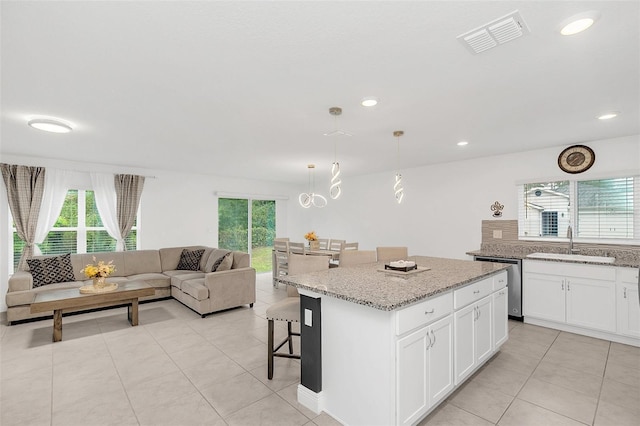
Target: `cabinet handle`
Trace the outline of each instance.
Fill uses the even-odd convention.
[[[561,290],[564,290],[564,282],[566,281],[562,280],[561,285]]]
[[[427,335],[426,335],[429,340],[429,342],[426,349],[428,350],[432,347],[432,343],[431,338],[429,335],[429,332],[427,332]]]
[[[627,296],[627,291],[626,286],[623,290],[623,298],[625,298],[626,300]]]
[[[567,281],[567,291],[570,291],[570,281]]]
[[[480,290],[475,290],[477,291],[473,291],[473,294],[477,294],[480,293]]]
[[[424,312],[426,316],[428,314],[433,314],[435,310],[433,307],[430,311],[426,311]]]
[[[433,347],[434,346],[436,342],[436,338],[435,334],[433,330],[431,330],[431,334],[433,337],[433,342],[430,347]]]

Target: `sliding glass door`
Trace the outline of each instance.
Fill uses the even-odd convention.
[[[275,231],[275,200],[257,200],[233,198],[218,198],[218,247],[230,250],[237,250],[251,253],[251,265],[259,272],[266,272],[271,270],[271,253]]]

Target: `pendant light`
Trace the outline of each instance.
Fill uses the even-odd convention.
[[[341,183],[340,174],[341,174],[339,162],[337,160],[337,139],[334,143],[334,162],[332,163],[331,174],[331,182],[329,195],[333,199],[339,198],[341,194]],[[335,131],[323,134],[326,136],[353,136],[349,133],[338,129],[337,122],[338,116],[342,115],[342,108],[338,107],[331,107],[329,110],[330,115],[334,116],[335,126]]]
[[[397,170],[395,176],[394,191],[394,195],[396,200],[398,204],[401,204],[404,196],[404,190],[402,184],[402,176],[400,173],[400,146],[399,144],[400,138],[405,132],[401,130],[393,131],[393,135],[397,138]]]
[[[309,182],[309,192],[305,193],[304,192],[299,195],[299,204],[304,208],[309,208],[312,206],[319,208],[324,208],[327,204],[327,200],[323,195],[319,194],[313,192],[315,184],[315,178],[314,174],[315,170],[315,164],[308,164]]]

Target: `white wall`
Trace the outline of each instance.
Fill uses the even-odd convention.
[[[334,237],[360,242],[360,249],[373,249],[379,245],[407,245],[411,254],[467,259],[465,252],[479,249],[481,241],[481,220],[494,219],[490,207],[496,200],[505,206],[502,219],[517,220],[518,213],[516,184],[524,181],[565,179],[570,176],[557,167],[557,157],[564,147],[546,149],[415,168],[402,171],[405,197],[401,206],[394,202],[393,193],[394,173],[390,172],[364,176],[343,178],[343,196],[337,201],[331,200],[326,208],[305,214],[294,215],[289,222],[292,239],[302,240],[305,231],[314,230],[321,237]],[[596,152],[596,162],[590,170],[574,177],[595,179],[622,172],[640,174],[640,135],[585,143]]]
[[[217,204],[216,191],[282,196],[289,196],[289,201],[277,201],[277,234],[301,242],[306,231],[315,230],[320,237],[333,237],[359,242],[361,249],[373,249],[379,245],[408,245],[410,254],[416,254],[466,259],[465,252],[478,249],[481,241],[481,220],[493,219],[490,207],[496,200],[504,205],[503,219],[517,219],[517,203],[516,182],[527,180],[552,180],[568,177],[557,166],[557,156],[564,147],[553,148],[403,170],[405,198],[401,206],[395,203],[392,190],[394,179],[393,172],[354,177],[345,176],[343,180],[343,195],[338,201],[331,200],[325,209],[302,209],[297,202],[298,193],[307,187],[271,182],[228,178],[194,173],[190,174],[64,162],[41,159],[4,156],[1,161],[14,164],[37,165],[74,170],[137,174],[158,177],[146,180],[141,203],[141,248],[155,248],[193,244],[217,245]],[[585,143],[595,150],[596,164],[579,177],[598,178],[621,172],[640,173],[640,135]],[[0,252],[0,294],[6,294],[9,256],[6,249],[9,235],[5,189],[0,186],[0,239],[3,243]],[[3,296],[0,300],[0,311],[7,310]]]

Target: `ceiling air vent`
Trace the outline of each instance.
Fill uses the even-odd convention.
[[[526,24],[517,10],[513,12],[458,36],[457,39],[474,54],[477,54],[507,42],[523,36],[530,32]]]

